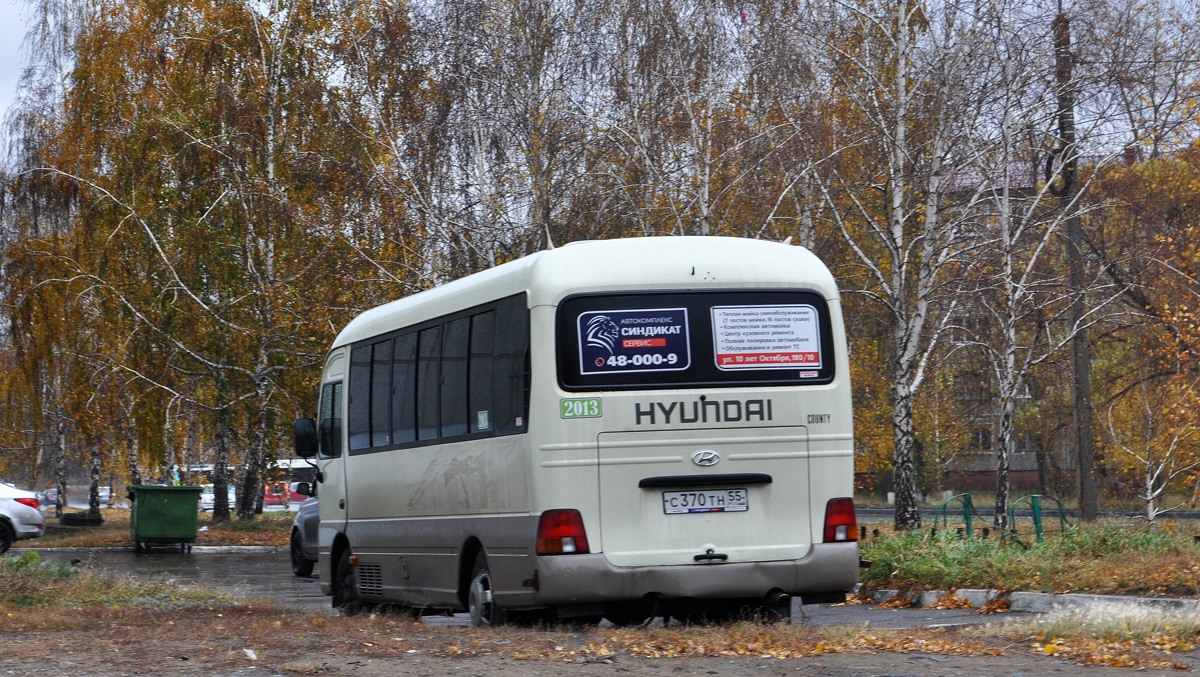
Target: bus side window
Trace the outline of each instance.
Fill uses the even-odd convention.
[[[418,440],[429,440],[437,438],[439,434],[440,385],[440,373],[439,368],[440,356],[439,327],[435,326],[419,332],[418,353],[417,398]]]
[[[348,412],[349,449],[353,451],[370,448],[370,382],[372,362],[372,348],[369,344],[353,348],[351,353]]]
[[[471,317],[471,330],[468,383],[469,393],[468,420],[471,433],[487,432],[493,430],[493,380],[495,311],[488,311]]]
[[[526,369],[529,346],[529,315],[524,294],[499,300],[496,311],[495,343],[493,371],[493,400],[496,416],[493,424],[500,435],[524,432],[528,424],[526,382]]]
[[[441,395],[441,437],[455,437],[468,433],[467,416],[468,397],[467,392],[467,364],[470,321],[467,316],[446,323],[444,336],[441,369],[442,380]]]
[[[393,443],[397,444],[411,442],[416,440],[417,333],[411,332],[395,338],[394,347],[392,409]]]
[[[334,458],[342,455],[341,442],[342,423],[341,406],[342,384],[338,382],[324,385],[321,392],[318,437],[318,458]]]
[[[390,418],[391,411],[392,375],[392,339],[387,339],[373,345],[371,392],[371,446],[375,447],[388,446],[391,442],[392,425]]]

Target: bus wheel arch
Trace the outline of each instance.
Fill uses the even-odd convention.
[[[469,611],[469,589],[473,574],[473,568],[479,554],[483,552],[483,546],[477,538],[471,537],[465,542],[460,550],[460,556],[458,566],[458,595],[461,608]]]

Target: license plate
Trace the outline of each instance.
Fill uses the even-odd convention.
[[[667,491],[662,493],[664,514],[672,514],[748,511],[748,499],[747,490],[743,488],[732,489],[687,491]]]

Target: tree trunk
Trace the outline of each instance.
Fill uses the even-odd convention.
[[[54,469],[55,486],[57,490],[57,495],[55,507],[55,517],[61,519],[66,502],[65,451],[65,444],[64,439],[65,431],[64,418],[61,411],[55,410],[53,416],[55,421],[52,444],[52,461]]]
[[[100,515],[100,500],[99,493],[101,472],[100,453],[97,445],[91,445],[91,464],[89,480],[89,506],[88,513],[95,515]]]
[[[1074,443],[1077,461],[1079,500],[1079,516],[1082,521],[1095,521],[1098,512],[1096,486],[1094,474],[1094,449],[1092,437],[1093,416],[1090,383],[1091,366],[1087,331],[1082,325],[1085,310],[1084,291],[1086,284],[1082,249],[1083,237],[1080,219],[1073,215],[1067,218],[1067,250],[1070,292],[1075,295],[1068,317],[1075,333],[1071,341],[1074,414]],[[1062,170],[1061,202],[1064,209],[1073,210],[1077,186],[1076,170],[1077,152],[1074,122],[1074,97],[1072,77],[1074,58],[1072,54],[1069,21],[1065,14],[1059,14],[1053,22],[1056,59],[1056,78],[1059,86],[1058,107]]]
[[[258,406],[255,419],[255,423],[245,461],[245,468],[241,484],[243,492],[238,499],[238,518],[249,520],[262,511],[262,498],[264,486],[262,478],[263,463],[269,422],[269,395],[268,382],[262,371],[265,367],[265,354],[260,365],[259,375],[256,379],[256,389]]]
[[[1146,488],[1145,492],[1146,502],[1146,517],[1149,525],[1153,526],[1155,518],[1157,513],[1155,505],[1155,499],[1156,493],[1154,490],[1154,483],[1155,481],[1154,474],[1147,468],[1146,475]]]
[[[136,430],[136,421],[134,416],[132,402],[126,409],[126,436],[125,443],[127,455],[127,461],[128,481],[129,485],[139,485],[143,483],[139,463],[140,450]]]
[[[230,507],[228,501],[229,474],[228,465],[230,446],[230,433],[228,423],[229,412],[227,408],[220,408],[217,413],[217,421],[214,450],[212,480],[214,487],[214,502],[212,519],[214,523],[230,522]]]
[[[1010,487],[1010,466],[1012,454],[1015,448],[1013,427],[1015,408],[1015,400],[1011,395],[1011,384],[1008,389],[1003,391],[1001,399],[997,450],[998,458],[996,499],[995,504],[994,526],[1001,532],[1006,531],[1008,524],[1008,514]]]
[[[895,496],[895,511],[894,526],[898,531],[921,527],[921,517],[917,501],[914,471],[913,444],[914,443],[913,404],[911,392],[907,388],[907,381],[897,378],[893,386],[893,394],[895,401],[893,416],[894,445],[893,485]]]

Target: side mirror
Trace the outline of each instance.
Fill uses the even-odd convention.
[[[294,491],[298,494],[306,496],[314,496],[316,493],[312,484],[305,482],[300,482],[296,484]]]
[[[316,456],[317,452],[317,443],[316,426],[314,420],[310,418],[302,418],[295,421],[293,427],[293,442],[296,456],[302,458],[311,458]]]

